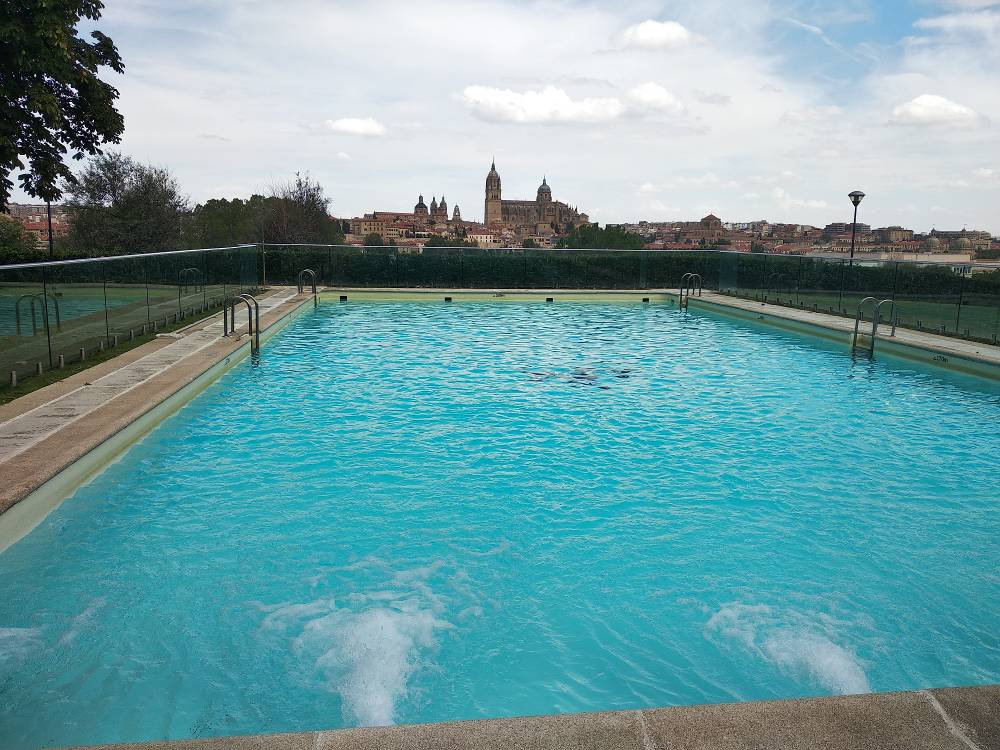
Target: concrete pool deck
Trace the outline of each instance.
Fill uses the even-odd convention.
[[[0,485],[0,552],[23,536],[77,486],[104,467],[131,444],[210,382],[203,377],[211,370],[230,365],[250,352],[245,317],[237,316],[237,336],[223,337],[221,313],[208,317],[8,403],[0,406],[0,475],[7,480]],[[308,294],[298,295],[292,288],[277,288],[260,298],[262,338],[266,338],[275,326],[312,298]],[[188,389],[181,402],[174,399]]]
[[[500,750],[509,748],[551,750],[1000,750],[1000,685],[778,701],[751,702],[609,712],[526,717],[253,736],[94,746],[108,750]]]

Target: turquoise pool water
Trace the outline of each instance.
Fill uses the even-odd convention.
[[[308,311],[265,346],[260,364],[242,363],[65,503],[31,534],[0,556],[0,746],[13,750],[45,746],[655,706],[997,682],[1000,671],[1000,385],[889,360],[853,362],[844,348],[700,312],[637,304],[350,303]]]

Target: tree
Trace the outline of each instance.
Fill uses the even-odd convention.
[[[91,33],[92,43],[78,37],[76,27],[83,17],[96,22],[104,6],[100,0],[8,0],[0,5],[0,178],[0,205],[7,206],[14,183],[8,177],[14,170],[25,169],[17,176],[23,191],[47,201],[61,198],[60,182],[72,183],[75,177],[62,159],[69,150],[75,160],[100,153],[101,143],[118,143],[124,128],[123,118],[115,108],[118,91],[97,77],[102,66],[121,74],[125,69],[113,41],[98,30]]]
[[[450,239],[440,235],[430,235],[425,242],[424,248],[461,248],[465,247],[472,248],[479,247],[476,243],[463,237],[458,237]]]
[[[363,246],[383,246],[384,244],[382,238],[379,234],[375,233],[371,233],[366,235],[363,241]]]
[[[307,175],[296,174],[294,180],[271,189],[271,198],[276,200],[269,205],[272,210],[270,232],[266,232],[272,238],[264,241],[290,243],[337,243],[343,240],[339,222],[332,220],[328,213],[330,199],[325,196],[322,186]]]
[[[643,239],[637,235],[628,233],[616,226],[601,229],[596,223],[582,225],[573,230],[570,234],[559,240],[558,247],[563,248],[586,249],[615,249],[642,250],[644,246]]]
[[[68,238],[71,251],[78,255],[138,253],[176,249],[184,245],[182,232],[189,210],[187,199],[181,193],[178,183],[167,169],[142,164],[129,157],[113,151],[93,158],[74,180],[65,186],[68,196],[66,204],[74,209],[74,217]]]
[[[522,248],[527,249],[536,249],[540,246],[531,238],[526,238],[522,244]]]
[[[43,255],[37,248],[35,237],[23,227],[21,223],[11,217],[0,214],[0,263],[15,262],[30,260],[43,260]]]

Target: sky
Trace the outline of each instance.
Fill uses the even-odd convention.
[[[194,203],[214,197],[244,197],[307,172],[324,186],[334,215],[348,217],[377,209],[411,211],[419,193],[460,205],[464,219],[482,220],[485,176],[495,156],[505,198],[533,198],[544,174],[556,198],[578,207],[599,223],[691,219],[713,212],[726,221],[764,220],[816,224],[851,220],[850,190],[865,191],[858,219],[874,226],[901,225],[917,229],[986,229],[1000,235],[1000,3],[986,0],[768,0],[649,2],[370,0],[346,2],[311,0],[107,0],[103,17],[94,25],[112,37],[122,54],[127,72],[104,76],[119,89],[126,130],[120,149],[145,162],[170,167]]]

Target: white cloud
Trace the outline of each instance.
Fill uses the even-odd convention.
[[[351,160],[351,155],[346,152],[340,151],[336,153],[336,158],[343,161],[347,161]]]
[[[772,196],[775,200],[783,209],[787,210],[799,208],[827,208],[826,201],[813,199],[809,200],[801,199],[790,196],[782,187],[775,187],[772,192]]]
[[[647,82],[636,86],[628,92],[630,100],[643,109],[653,110],[676,114],[682,114],[685,110],[684,106],[676,96],[655,82]]]
[[[969,107],[959,104],[939,95],[923,94],[907,102],[897,105],[892,112],[891,121],[898,124],[915,125],[951,125],[968,126],[977,124],[979,120],[979,115]]]
[[[985,11],[958,13],[922,19],[915,22],[914,26],[923,29],[939,31],[950,34],[963,34],[976,33],[991,36],[1000,32],[1000,11],[984,10]]]
[[[695,35],[677,21],[664,21],[646,20],[640,23],[628,27],[618,34],[617,40],[619,45],[626,48],[660,50],[672,50],[684,48],[693,43],[696,39]]]
[[[994,169],[981,167],[973,170],[973,174],[978,177],[989,179],[995,176],[996,172]]]
[[[707,92],[696,90],[695,92],[695,96],[699,102],[707,104],[718,105],[728,105],[732,103],[732,97],[724,94],[712,92]]]
[[[839,107],[834,105],[826,105],[806,108],[795,110],[785,112],[782,116],[782,120],[789,123],[825,123],[833,120],[843,114],[843,110]]]
[[[462,93],[462,101],[474,114],[485,120],[496,122],[527,123],[575,123],[600,122],[617,119],[625,112],[625,105],[617,98],[586,98],[573,100],[565,90],[549,85],[538,91],[530,90],[523,92],[477,85],[465,87]]]
[[[382,123],[371,117],[365,118],[342,118],[334,120],[326,120],[323,125],[328,129],[336,132],[354,135],[369,136],[382,136],[386,134],[386,129]]]
[[[658,185],[651,182],[647,182],[640,186],[640,192],[649,193],[667,190],[678,190],[688,188],[720,188],[731,189],[740,187],[739,183],[733,180],[722,180],[713,172],[707,172],[700,175],[692,176],[680,176],[674,177]]]

